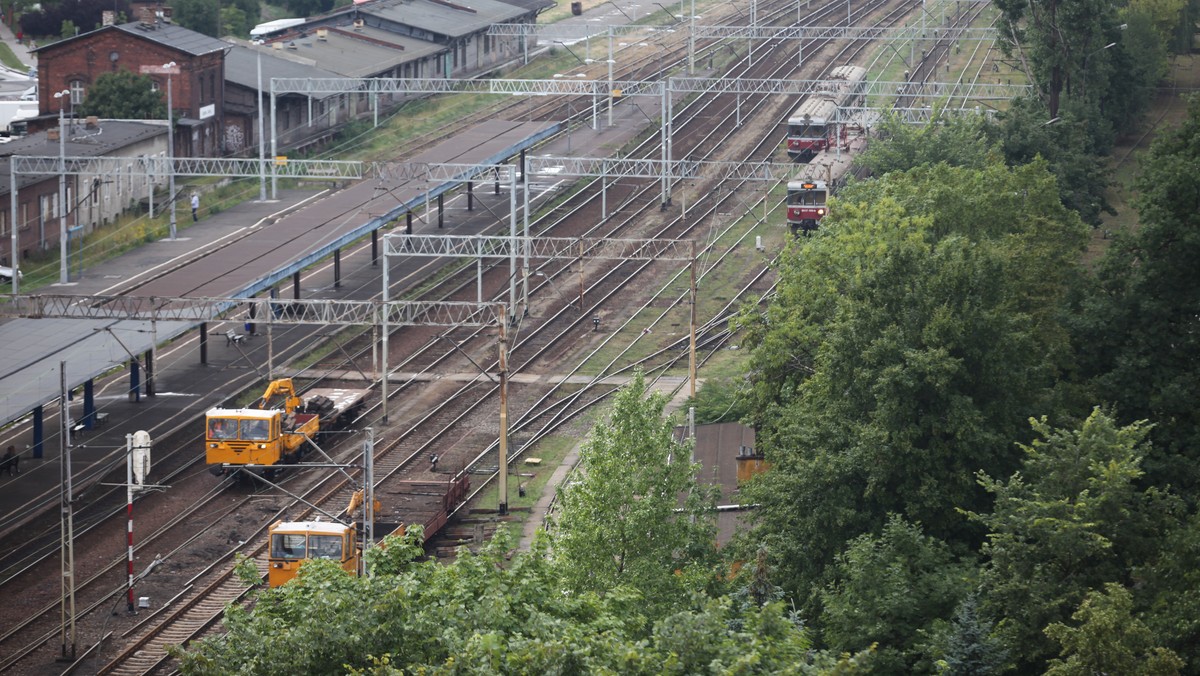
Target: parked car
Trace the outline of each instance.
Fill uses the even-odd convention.
[[[0,283],[11,283],[13,275],[12,267],[0,266]],[[17,274],[18,280],[23,279],[23,273],[18,269]]]

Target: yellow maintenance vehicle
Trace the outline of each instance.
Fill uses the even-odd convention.
[[[205,440],[206,460],[212,472],[218,476],[226,473],[233,466],[251,465],[270,467],[296,463],[311,447],[310,440],[315,440],[319,434],[346,425],[361,408],[369,389],[327,388],[309,390],[302,398],[289,377],[272,381],[256,404],[248,408],[214,408],[207,411]]]
[[[312,521],[289,522],[277,521],[269,527],[269,540],[270,544],[268,577],[269,587],[277,587],[293,579],[304,561],[317,558],[333,560],[339,563],[342,569],[355,575],[359,574],[360,560],[355,525],[334,522]]]

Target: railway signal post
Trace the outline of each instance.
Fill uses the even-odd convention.
[[[150,434],[142,429],[134,433],[126,435],[127,448],[127,608],[130,613],[136,613],[134,597],[133,518],[133,501],[135,491],[143,490],[146,476],[149,472],[151,441]]]

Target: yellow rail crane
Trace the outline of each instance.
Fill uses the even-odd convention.
[[[300,397],[290,377],[272,381],[256,405],[248,408],[214,408],[207,411],[205,438],[206,460],[211,472],[219,476],[237,466],[250,465],[272,467],[297,463],[310,447],[309,440],[315,440],[319,434],[344,425],[360,410],[369,391],[365,389],[335,388],[312,389]]]

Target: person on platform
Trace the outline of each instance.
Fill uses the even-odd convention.
[[[19,464],[20,457],[15,451],[15,447],[10,444],[0,463],[0,471],[6,472],[10,476],[20,473]]]
[[[191,207],[193,222],[198,221],[199,197],[198,193],[193,192],[191,196]]]

